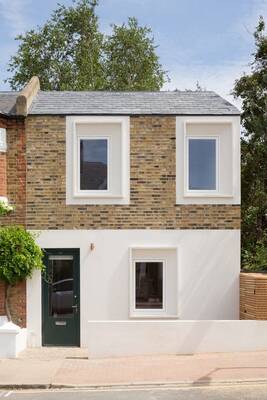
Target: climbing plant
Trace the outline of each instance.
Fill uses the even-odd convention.
[[[0,280],[6,282],[6,310],[8,318],[11,319],[9,304],[9,290],[11,286],[32,276],[34,270],[44,270],[43,260],[43,253],[41,249],[37,244],[35,240],[36,239],[36,235],[26,230],[20,226],[7,226],[0,228]]]

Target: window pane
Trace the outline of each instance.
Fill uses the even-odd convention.
[[[189,190],[216,190],[216,139],[189,139]]]
[[[163,309],[163,300],[162,296],[163,288],[163,262],[136,262],[135,266],[136,270],[136,280],[135,278],[136,286],[136,309]]]
[[[50,256],[49,259],[49,269],[51,272],[51,282],[49,285],[49,314],[54,317],[63,316],[73,316],[73,307],[72,309],[73,301],[73,256]]]
[[[108,143],[107,139],[81,139],[80,142],[80,190],[107,190],[107,165]]]

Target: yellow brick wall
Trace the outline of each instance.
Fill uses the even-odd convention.
[[[65,134],[65,116],[28,116],[26,123],[27,145],[27,227],[31,229],[240,229],[240,207],[236,205],[176,205],[175,170],[175,116],[138,116],[130,118],[130,138],[131,142],[130,159],[131,166],[130,185],[130,205],[66,205],[66,187]]]

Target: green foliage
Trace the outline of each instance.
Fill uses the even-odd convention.
[[[20,35],[15,39],[20,42],[17,53],[11,57],[8,70],[13,75],[7,80],[13,90],[20,90],[29,80],[32,76],[37,75],[40,80],[42,90],[156,90],[161,89],[167,75],[162,69],[155,51],[156,47],[149,28],[139,26],[135,18],[129,18],[128,26],[124,24],[121,26],[113,25],[113,30],[110,36],[105,36],[99,31],[98,18],[95,12],[98,0],[73,0],[73,5],[68,7],[61,5],[53,12],[50,18],[45,24]]]
[[[243,270],[248,271],[266,271],[267,267],[267,235],[265,234],[263,238],[259,241],[257,242],[253,251],[245,249],[243,251]]]
[[[103,36],[98,30],[98,22],[94,11],[96,5],[96,1],[84,0],[79,0],[75,6],[68,7],[61,5],[53,12],[51,18],[43,25],[29,31],[22,35],[17,36],[16,40],[21,42],[17,52],[11,59],[8,70],[14,74],[8,81],[13,89],[21,89],[29,80],[34,75],[38,76],[43,90],[88,90],[101,88],[103,77],[103,73],[100,60],[100,56],[103,40]]]
[[[128,18],[128,25],[123,24],[123,26],[113,25],[113,33],[107,39],[105,43],[105,60],[106,82],[106,88],[113,90],[159,90],[163,85],[165,81],[165,74],[159,62],[159,58],[155,51],[156,47],[151,36],[151,29],[147,27],[139,27],[136,18]]]
[[[15,209],[14,208],[14,207],[10,205],[6,202],[4,201],[0,201],[0,216],[3,216],[8,214]]]
[[[242,195],[242,264],[245,269],[256,269],[267,270],[267,252],[263,249],[266,245],[267,219],[267,37],[265,33],[265,25],[262,16],[254,34],[255,39],[256,51],[254,55],[254,59],[251,65],[251,74],[243,76],[235,82],[234,95],[242,99],[242,112],[241,117],[244,131],[241,141]]]
[[[6,227],[0,228],[0,279],[11,285],[13,285],[20,281],[32,276],[33,271],[36,269],[42,270],[44,268],[42,262],[43,254],[41,249],[35,242],[35,235],[26,231],[23,227],[15,226]]]

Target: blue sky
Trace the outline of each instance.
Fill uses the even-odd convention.
[[[146,24],[152,28],[155,40],[159,46],[157,50],[164,68],[169,71],[171,82],[165,85],[164,89],[194,89],[197,81],[208,90],[214,90],[228,99],[233,100],[229,94],[232,88],[234,80],[247,70],[254,43],[253,34],[259,15],[263,15],[267,21],[267,0],[100,0],[97,10],[101,30],[107,33],[110,32],[110,23],[118,24],[127,21],[128,16],[136,16],[141,24]],[[0,0],[0,38],[0,90],[9,90],[8,84],[2,82],[7,76],[7,64],[10,57],[16,50],[17,44],[14,40],[15,35],[44,22],[59,2],[66,5],[71,4],[72,0]]]

